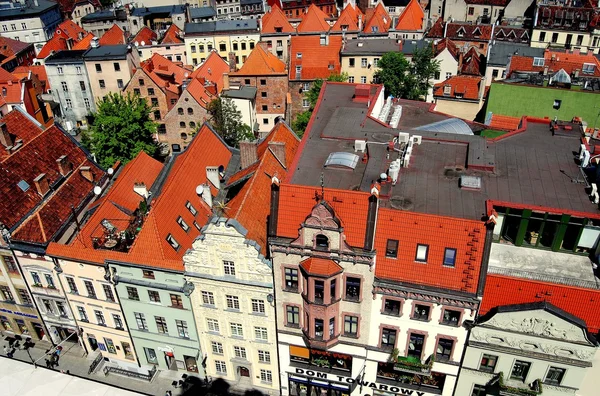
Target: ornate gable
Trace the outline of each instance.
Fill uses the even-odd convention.
[[[324,201],[323,201],[314,206],[311,213],[307,218],[304,223],[305,226],[316,227],[316,228],[343,231],[343,229],[341,226],[341,222],[335,216],[333,209]]]

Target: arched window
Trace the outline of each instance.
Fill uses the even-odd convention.
[[[187,111],[188,115],[193,115],[194,111],[193,112],[193,108],[187,108]]]
[[[195,122],[191,121],[189,122],[189,126],[191,129],[195,129],[196,127],[196,126]]]
[[[184,115],[184,111],[183,108],[179,107],[177,111],[178,111],[178,115]]]
[[[180,128],[185,128],[186,126],[185,122],[181,121],[183,122],[180,122]]]
[[[181,133],[181,139],[183,140],[187,140],[188,136],[186,133]]]
[[[329,247],[329,241],[327,237],[324,235],[320,234],[316,236],[316,248],[319,249],[328,249]]]

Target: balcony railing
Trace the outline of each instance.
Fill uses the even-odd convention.
[[[491,380],[490,385],[495,383],[498,385],[499,391],[500,396],[536,396],[542,394],[542,384],[540,379],[537,379],[528,385],[524,383],[518,383],[515,381],[510,381],[510,383],[505,382],[503,372],[500,372],[495,378]]]
[[[423,362],[419,359],[415,357],[410,356],[406,357],[398,356],[394,365],[394,370],[407,372],[417,374],[425,374],[427,375],[431,373],[431,369],[434,361],[434,356],[432,355]]]

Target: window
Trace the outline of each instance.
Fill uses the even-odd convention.
[[[116,329],[124,329],[122,320],[120,316],[116,314],[112,314],[113,319],[115,326]]]
[[[202,291],[202,296],[203,304],[208,305],[215,305],[214,294],[211,292],[206,291]]]
[[[153,113],[154,119],[157,121],[159,121],[161,118],[160,110],[155,110]],[[159,128],[159,131],[157,132],[161,133]],[[166,133],[166,132],[167,131],[163,132]]]
[[[351,301],[359,301],[360,297],[361,279],[353,277],[346,277],[346,286],[345,299]]]
[[[72,107],[72,100],[70,98],[66,98],[65,101],[65,106],[67,109],[71,109]]]
[[[236,323],[230,323],[230,325],[231,335],[237,337],[243,337],[243,328],[242,324]]]
[[[297,291],[298,289],[298,271],[297,269],[289,268],[285,268],[284,272],[285,274],[285,290],[290,291]]]
[[[87,314],[84,307],[80,306],[77,306],[77,310],[81,321],[86,322],[88,322],[88,319]]]
[[[1,287],[0,285],[0,293],[2,294],[3,300],[8,301],[14,301],[14,298],[8,286],[6,286],[2,285]],[[43,301],[46,302],[46,300]]]
[[[154,97],[152,97],[151,100],[151,105],[152,107],[156,107],[159,106],[158,99]]]
[[[120,64],[118,62],[114,62],[113,64],[114,68],[114,71],[119,72],[120,70]]]
[[[207,319],[207,326],[208,330],[212,332],[219,333],[220,331],[218,320],[212,319]]]
[[[89,298],[94,298],[94,299],[98,298],[96,296],[95,290],[91,281],[85,280],[84,279],[84,284]]]
[[[263,382],[272,383],[272,373],[270,370],[260,369],[260,373],[261,381]]]
[[[58,310],[59,315],[63,317],[68,317],[67,312],[63,303],[58,301],[55,302]]]
[[[240,310],[239,299],[237,296],[227,295],[226,296],[227,308],[230,309]]]
[[[398,316],[400,316],[401,306],[401,301],[385,298],[384,301],[384,309],[383,313],[387,315]]]
[[[378,63],[380,59],[378,58],[374,58],[374,59],[373,63],[374,67],[378,67]]]
[[[189,338],[189,334],[187,322],[182,320],[175,320],[176,324],[178,336],[182,338]]]
[[[15,260],[12,258],[14,257],[6,256],[2,256],[6,265],[7,271],[10,273],[14,273],[18,274],[18,269]]]
[[[194,217],[197,213],[197,211],[192,205],[189,201],[187,201],[185,206],[190,212]]]
[[[381,342],[381,348],[390,349],[391,349],[395,348],[396,340],[396,333],[397,333],[395,329],[384,328],[382,329]]]
[[[128,299],[132,300],[139,301],[139,296],[137,288],[127,286],[129,287],[126,287],[128,298]]]
[[[74,278],[70,277],[66,277],[67,282],[70,292],[70,293],[77,294],[78,294],[78,289],[75,282]]]
[[[331,339],[335,334],[335,319],[333,316],[329,321],[329,335]]]
[[[329,247],[329,241],[327,237],[324,235],[320,234],[316,236],[316,248],[321,250],[330,248]]]
[[[57,68],[57,73],[60,75],[64,74],[63,73],[63,67],[59,66]]]
[[[362,68],[366,68],[368,65],[367,58],[361,58],[361,66]]]
[[[233,43],[233,50],[236,51],[238,50],[238,43]]]
[[[104,80],[99,80],[99,86],[100,88],[104,88],[106,87],[105,82]]]
[[[255,45],[255,44],[254,42],[250,42],[249,45],[250,49],[254,49]]]
[[[262,86],[266,86],[267,84],[267,80],[265,79],[261,79],[260,81],[260,85]]]
[[[219,44],[219,51],[224,52],[227,50],[226,45],[227,44]]]
[[[422,262],[427,262],[428,250],[428,245],[418,244],[417,247],[415,261]]]
[[[222,343],[214,341],[212,341],[211,344],[212,349],[213,353],[222,355],[224,353],[223,351],[223,347]]]
[[[105,326],[106,324],[104,316],[102,311],[96,310],[94,310],[95,317],[98,325]]]
[[[539,41],[543,41],[541,42],[545,41],[546,37],[546,32],[540,32]]]
[[[267,118],[263,118],[262,123],[263,121],[263,125],[268,125],[269,123],[269,119]]]
[[[358,321],[359,321],[358,317],[354,316],[350,316],[346,315],[345,317],[344,315],[344,334],[345,336],[356,337],[358,336]]]
[[[446,78],[446,80],[452,77],[452,73],[450,72],[446,72],[445,80]]]
[[[552,36],[551,42],[553,43],[557,43],[559,35],[558,33],[553,33]]]
[[[143,86],[145,85],[145,80],[143,79],[139,79],[138,81],[138,85]]]
[[[299,52],[297,53],[296,54],[296,58],[298,59],[302,59],[302,54],[303,53]]]
[[[303,92],[306,92],[310,90],[310,83],[306,82],[304,83],[303,84],[303,89],[302,87]]]
[[[29,294],[26,289],[17,289],[22,303],[22,305],[33,305],[33,303]]]
[[[497,361],[497,356],[493,355],[485,354],[483,354],[480,364],[479,370],[487,372],[492,373],[494,372]]]
[[[104,338],[104,341],[107,349],[109,353],[113,354],[117,354],[116,349],[112,340],[113,339]]]
[[[139,88],[135,88],[133,89],[134,95],[138,95],[139,97],[140,93],[140,89]]]
[[[471,396],[486,396],[487,394],[486,386],[485,385],[481,385],[475,384],[472,391]]]
[[[41,281],[37,272],[31,272],[31,276],[33,280],[35,286],[41,286]]]
[[[247,359],[246,349],[243,347],[238,346],[234,346],[234,354],[236,358],[245,359]]]
[[[86,91],[86,86],[84,81],[79,81],[81,91],[84,92]]]
[[[95,68],[96,72],[102,72],[102,68],[100,64],[95,64]]]
[[[545,62],[545,60],[544,58],[534,57],[533,62],[533,66],[544,66]]]
[[[114,302],[115,302],[115,299],[111,286],[106,284],[103,284],[103,290],[107,301]]]
[[[423,347],[425,338],[425,336],[421,334],[410,334],[407,356],[418,358],[420,360],[422,356]]]
[[[153,364],[158,364],[158,359],[156,353],[154,349],[144,347],[145,354],[147,359],[148,363]]]
[[[262,105],[262,111],[268,111],[268,105]]]
[[[255,338],[258,340],[268,341],[268,335],[267,328],[263,327],[256,327],[254,328],[255,332]]]
[[[314,302],[317,303],[322,304],[324,301],[324,281],[316,280],[314,282]]]
[[[252,312],[256,314],[265,314],[265,307],[264,300],[252,299],[251,302],[252,308]]]
[[[564,376],[566,371],[564,368],[550,367],[547,374],[546,375],[544,382],[545,383],[553,385],[560,385]]]
[[[44,306],[46,313],[54,315],[54,310],[52,305],[50,301],[43,299],[42,302]],[[0,289],[6,300],[11,301],[13,301],[12,295],[6,286],[2,286]]]
[[[519,380],[525,382],[531,364],[528,362],[516,360],[513,367],[511,372],[510,379]]]
[[[353,68],[354,66],[355,68],[355,58],[349,58],[349,67]]]
[[[582,72],[586,74],[593,74],[595,71],[595,65],[590,63],[584,63],[582,68]]]
[[[154,271],[148,270],[142,270],[143,278],[150,279],[155,279]]]
[[[315,338],[319,339],[323,339],[323,337],[324,323],[322,319],[315,319],[315,326],[314,324],[315,332]]]
[[[193,131],[196,127],[196,126],[195,122],[191,121],[189,123],[189,129],[190,127]]]
[[[270,363],[270,353],[271,352],[267,351],[258,350],[258,358],[259,362],[264,363]]]
[[[388,239],[386,245],[386,257],[391,258],[395,258],[397,257],[398,247],[398,240],[394,240]]]
[[[186,123],[183,121],[182,120],[179,124],[180,128],[186,128]]]
[[[361,76],[360,79],[361,83],[364,84],[368,81],[367,80],[366,76]]]
[[[123,80],[121,79],[117,79],[117,85],[119,89],[122,89],[124,87]]]
[[[456,255],[456,249],[450,248],[445,248],[444,259],[443,265],[451,267],[455,267]]]
[[[155,95],[155,93],[154,88],[150,87],[147,90],[149,96],[151,96]]]
[[[299,326],[299,307],[293,306],[289,306],[289,304],[286,308],[287,318],[287,325],[290,326]]]
[[[460,322],[461,312],[447,309],[445,309],[443,314],[442,323],[442,324],[454,326],[458,326]]]
[[[499,73],[499,69],[492,69],[492,76],[494,79],[498,77]]]
[[[164,334],[168,334],[168,330],[166,321],[164,317],[155,316],[155,321],[157,328],[158,332]]]
[[[235,276],[235,266],[234,262],[228,261],[223,261],[224,271],[225,275]]]
[[[160,296],[158,291],[150,290],[148,290],[148,293],[149,299],[151,302],[160,303]]]
[[[307,108],[310,107],[310,103],[308,99],[303,99],[302,102],[302,106],[303,108]]]
[[[435,357],[437,361],[449,361],[451,357],[452,349],[453,349],[454,341],[450,339],[440,338],[437,345]]]
[[[67,83],[63,81],[62,83],[61,81],[61,86],[63,91],[66,92],[68,92],[68,87]]]
[[[413,314],[412,319],[423,321],[427,321],[429,320],[430,310],[430,306],[419,304],[415,304],[414,310]]]
[[[226,363],[223,361],[217,361],[219,360],[215,361],[216,372],[222,374],[226,375],[227,374]]]
[[[183,304],[181,295],[175,294],[170,294],[171,306],[175,308],[178,308],[183,309]]]
[[[179,251],[178,250],[180,247],[179,243],[175,240],[171,234],[168,234],[166,239],[167,241],[175,251]]]
[[[336,280],[337,279],[331,279],[330,284],[330,298],[331,302],[335,301],[337,299]]]
[[[348,78],[348,82],[350,83],[354,83],[355,79],[354,81],[354,76],[349,76]]]

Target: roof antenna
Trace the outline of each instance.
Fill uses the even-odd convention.
[[[321,192],[321,199],[324,200],[324,175],[322,171],[320,176]]]

